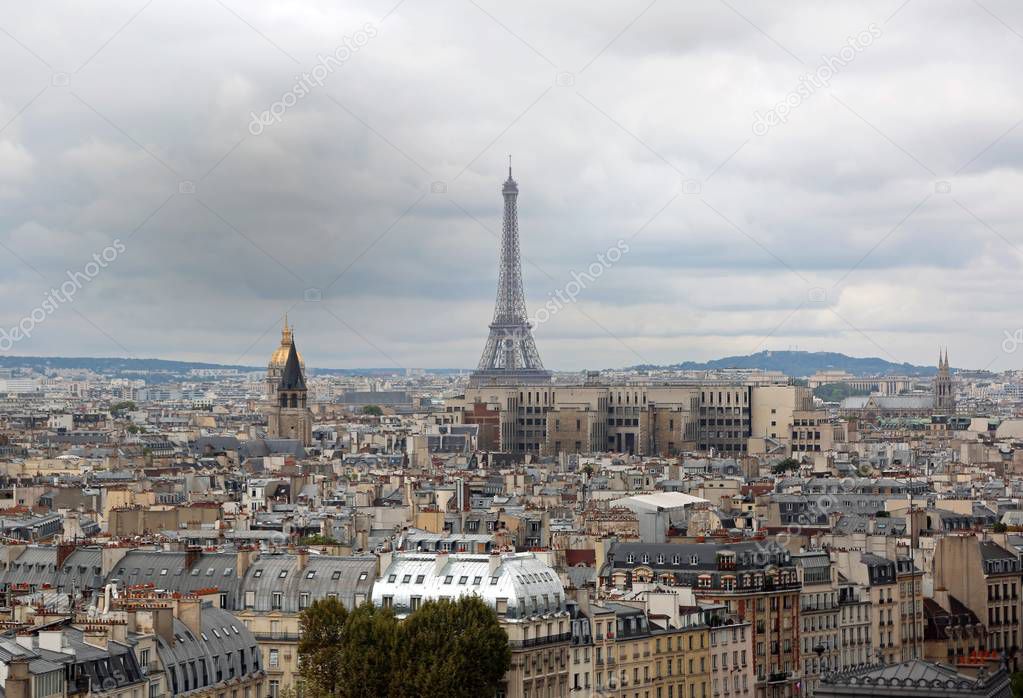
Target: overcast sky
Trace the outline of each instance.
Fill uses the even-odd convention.
[[[829,350],[930,364],[945,344],[956,367],[1023,367],[1021,251],[1023,247],[1023,6],[1012,0],[909,0],[763,3],[746,0],[533,1],[453,0],[263,2],[259,0],[135,0],[127,2],[8,2],[0,19],[0,277],[0,348],[8,354],[160,357],[262,365],[278,342],[280,318],[287,311],[309,366],[473,367],[482,350],[494,304],[503,182],[509,153],[514,154],[526,294],[541,356],[548,368],[569,370],[705,359],[769,349]],[[576,301],[537,317],[539,307],[557,293]],[[70,274],[78,280],[71,297],[47,298]],[[627,249],[615,262],[600,262],[610,248]],[[593,265],[600,276],[570,283]]]

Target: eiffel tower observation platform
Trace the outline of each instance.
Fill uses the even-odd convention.
[[[540,385],[550,383],[552,373],[544,368],[532,335],[532,326],[528,320],[522,279],[517,208],[518,184],[513,178],[509,163],[509,175],[502,188],[504,203],[501,250],[497,296],[493,321],[489,326],[489,334],[478,368],[470,375],[470,386]]]

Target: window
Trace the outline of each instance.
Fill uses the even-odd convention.
[[[420,607],[422,599],[417,596],[413,596],[410,600],[410,606],[412,611],[416,611]]]
[[[425,575],[417,575],[415,583],[418,584],[423,584],[425,580]]]
[[[332,580],[339,580],[341,576],[341,570],[335,570],[331,575]],[[397,575],[390,575],[389,580],[392,583]]]
[[[281,570],[279,574],[279,578],[282,579],[286,578],[288,575],[288,570]]]
[[[272,597],[271,608],[274,610],[278,610],[282,609],[283,599],[283,594],[280,592],[273,592]]]
[[[277,668],[279,665],[279,649],[269,649],[269,667],[273,668]]]
[[[261,568],[254,570],[253,577],[255,578],[259,578],[262,576],[263,570]]]
[[[309,570],[306,575],[306,579],[311,579],[315,578],[316,573],[315,570]]]
[[[492,578],[491,576],[490,584],[493,585],[497,585],[499,582],[499,577],[497,576],[493,576]]]
[[[460,576],[458,583],[459,585],[463,585],[467,584],[468,580],[468,576]]]
[[[390,574],[388,577],[388,583],[394,583],[396,580],[397,575],[395,574]],[[332,578],[337,579],[340,577],[340,571],[333,573],[338,576]]]
[[[444,584],[452,584],[453,580],[453,576],[451,575],[447,575],[444,580]]]
[[[307,591],[300,594],[299,603],[299,609],[306,609],[309,605],[310,599],[310,595]]]
[[[475,576],[473,580],[473,585],[476,586],[480,585],[482,581],[482,577],[478,576]]]

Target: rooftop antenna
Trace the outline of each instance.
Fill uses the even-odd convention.
[[[511,179],[512,175],[512,155],[510,154],[508,155],[509,163],[509,179]]]

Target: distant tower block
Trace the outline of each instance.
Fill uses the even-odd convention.
[[[544,368],[535,344],[527,314],[522,278],[517,210],[518,184],[513,178],[509,160],[509,176],[502,189],[504,201],[500,266],[495,310],[487,342],[477,369],[470,375],[471,386],[496,385],[546,384],[551,381],[551,373]]]

